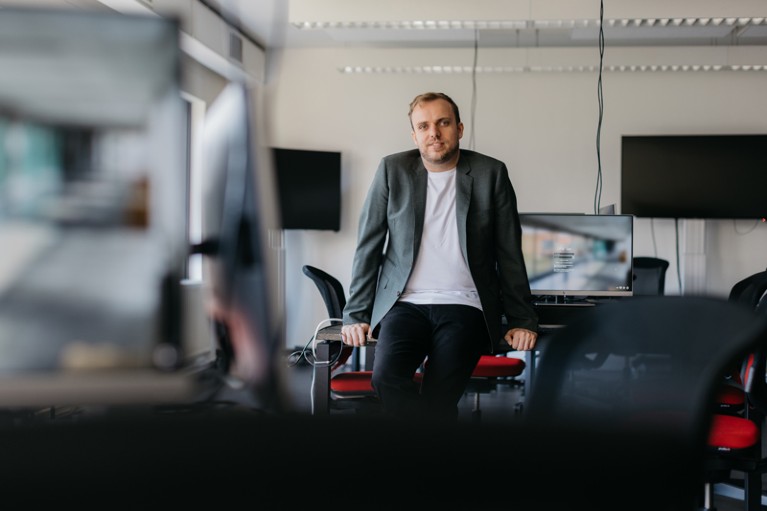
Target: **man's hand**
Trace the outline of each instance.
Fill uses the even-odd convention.
[[[504,337],[508,345],[509,345],[514,349],[521,351],[528,351],[534,349],[537,339],[537,333],[523,328],[513,328],[506,333]]]
[[[370,336],[370,325],[366,323],[357,323],[353,324],[343,325],[341,332],[342,339],[345,344],[352,346],[365,346]]]

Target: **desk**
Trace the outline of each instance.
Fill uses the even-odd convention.
[[[577,302],[569,304],[545,303],[536,303],[534,307],[539,318],[539,336],[535,350],[525,352],[526,372],[525,393],[526,397],[534,384],[537,363],[537,359],[552,335],[564,327],[579,316],[579,314],[592,309],[592,307],[597,306],[597,302]]]
[[[341,348],[341,324],[335,324],[321,329],[317,333],[314,340],[316,358],[320,365],[313,365],[313,378],[311,394],[312,410],[312,415],[326,415],[330,413],[330,391],[331,365],[321,363],[329,360],[334,356],[333,344]],[[372,350],[365,353],[365,362],[363,370],[372,370]],[[374,341],[367,345],[374,346]]]
[[[315,365],[313,369],[313,383],[311,396],[312,400],[312,414],[317,415],[325,415],[329,413],[331,367],[327,365]],[[554,333],[566,325],[560,324],[540,324],[539,329],[539,337],[536,349],[524,352],[524,360],[526,365],[525,396],[527,396],[532,388],[535,379],[537,360],[549,337]],[[331,325],[319,330],[315,338],[316,344],[315,351],[319,361],[330,360],[333,353],[332,344],[341,341],[341,325]],[[496,346],[496,353],[504,354],[515,351],[502,338]],[[366,353],[364,370],[372,370],[372,358]],[[376,342],[372,342],[367,346],[374,347]]]
[[[526,366],[525,391],[525,396],[529,395],[535,381],[537,360],[551,336],[563,327],[579,313],[591,309],[594,303],[579,306],[555,304],[537,305],[536,310],[542,322],[539,326],[539,337],[535,350],[523,352]],[[312,392],[313,414],[329,414],[330,376],[330,366],[314,366],[314,382]],[[334,342],[341,342],[341,325],[335,324],[319,330],[316,336],[316,353],[319,360],[329,360],[332,352],[330,345]],[[504,339],[500,339],[496,347],[496,353],[505,354],[516,350],[511,349]],[[372,360],[371,353],[366,353],[364,370],[372,370]],[[505,324],[502,330],[506,331]]]
[[[116,369],[101,371],[64,371],[46,374],[37,374],[33,373],[0,377],[0,407],[39,407],[73,405],[146,405],[186,403],[199,399],[199,393],[203,390],[194,373],[183,371],[168,373],[150,369]]]
[[[329,414],[330,386],[331,366],[322,364],[324,365],[313,365],[313,378],[311,392],[311,400],[312,406],[311,413],[315,415],[325,415]],[[341,342],[341,325],[331,325],[318,331],[314,340],[315,344],[314,348],[317,361],[323,361],[330,360],[331,352],[331,343],[337,341]]]
[[[536,349],[524,352],[524,358],[526,365],[525,392],[525,396],[529,395],[529,392],[532,388],[535,380],[537,360],[541,352],[545,350],[545,346],[551,336],[566,325],[556,324],[541,324],[539,327],[539,335],[536,344]]]
[[[331,365],[322,364],[313,366],[313,381],[311,394],[312,404],[312,414],[317,415],[325,415],[330,413],[330,387]],[[331,325],[319,330],[315,338],[315,353],[318,361],[330,360],[334,353],[332,345],[341,342],[341,325]],[[530,386],[535,373],[537,350],[524,352],[527,375],[526,388]],[[374,341],[367,345],[372,350],[366,353],[365,362],[365,370],[372,370],[372,354],[375,345]],[[500,339],[496,347],[496,352],[501,354],[513,351],[504,339]]]

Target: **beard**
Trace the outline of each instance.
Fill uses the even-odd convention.
[[[442,152],[438,153],[428,153],[428,147],[425,149],[419,149],[422,158],[429,163],[437,165],[448,162],[458,154],[459,150],[459,144],[457,143],[453,145],[446,145]]]

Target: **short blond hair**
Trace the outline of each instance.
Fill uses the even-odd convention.
[[[427,93],[420,94],[413,99],[410,104],[408,114],[408,118],[411,119],[415,107],[422,103],[426,103],[441,99],[447,101],[450,105],[454,113],[456,124],[461,123],[459,109],[456,103],[446,94],[439,92],[425,92]],[[411,121],[411,128],[412,126],[412,119]]]

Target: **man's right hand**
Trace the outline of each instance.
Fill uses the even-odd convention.
[[[344,343],[351,346],[365,346],[369,338],[370,329],[370,325],[366,323],[358,323],[354,324],[342,325],[341,335]]]

